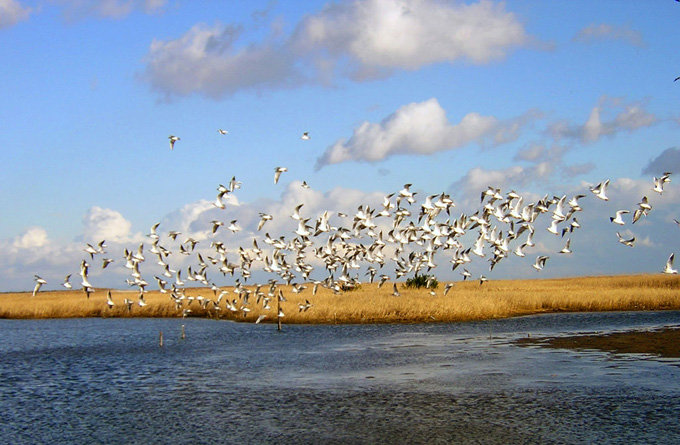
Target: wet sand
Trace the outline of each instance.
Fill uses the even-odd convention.
[[[604,334],[579,335],[564,337],[522,338],[515,343],[522,346],[539,346],[548,348],[582,350],[599,350],[614,353],[632,353],[649,354],[667,358],[680,358],[680,327],[671,327],[652,331],[634,331]]]

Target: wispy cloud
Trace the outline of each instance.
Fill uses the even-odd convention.
[[[27,19],[32,12],[31,8],[25,7],[15,0],[0,0],[0,29],[11,27],[19,22]]]
[[[90,16],[96,16],[105,18],[118,19],[122,18],[137,10],[147,13],[156,13],[162,10],[167,4],[167,0],[51,0],[55,3],[64,6],[64,14],[70,19],[75,19]]]
[[[608,24],[592,24],[580,30],[572,39],[577,42],[586,43],[591,43],[608,40],[621,41],[636,46],[644,46],[645,44],[641,33],[627,26],[623,26]]]
[[[611,136],[624,131],[632,131],[656,124],[659,120],[655,115],[646,111],[642,103],[624,103],[622,99],[603,97],[596,106],[592,108],[587,121],[583,124],[570,124],[565,121],[556,122],[549,126],[549,133],[556,139],[568,138],[577,140],[583,143],[593,143],[605,136]]]
[[[362,2],[346,1],[327,5],[321,12],[307,16],[294,29],[290,35],[284,36],[277,29],[262,42],[249,42],[236,24],[208,26],[198,23],[178,39],[153,42],[149,50],[144,78],[153,88],[168,96],[198,93],[214,98],[221,98],[243,89],[262,89],[285,88],[311,83],[329,83],[339,76],[359,80],[388,76],[393,70],[414,70],[427,65],[465,60],[475,64],[484,64],[506,57],[513,49],[527,44],[530,40],[523,26],[511,12],[506,11],[504,5],[485,0],[470,5],[445,3],[434,0],[370,0]]]
[[[519,118],[502,121],[492,116],[484,116],[474,112],[468,113],[456,124],[450,123],[443,109],[435,97],[423,102],[404,105],[379,123],[364,122],[356,128],[349,139],[340,139],[327,149],[323,155],[317,160],[316,167],[320,168],[326,165],[350,161],[364,161],[375,162],[397,154],[428,154],[458,148],[474,142],[495,145],[508,142],[515,139],[523,125],[532,120],[533,113]]]

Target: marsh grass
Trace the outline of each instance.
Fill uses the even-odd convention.
[[[443,283],[433,296],[425,289],[407,288],[399,282],[400,297],[392,296],[392,286],[387,282],[380,290],[377,285],[365,283],[358,289],[337,294],[320,287],[316,295],[312,295],[311,286],[299,294],[292,293],[290,286],[281,286],[287,301],[281,304],[284,314],[283,323],[329,324],[336,323],[447,322],[501,318],[547,312],[612,311],[680,309],[680,276],[646,275],[566,278],[562,279],[510,280],[489,281],[481,286],[478,281],[456,282],[447,295],[443,295]],[[138,307],[138,292],[112,290],[114,307],[110,310],[106,303],[106,290],[97,289],[88,299],[82,291],[41,292],[33,298],[30,293],[0,293],[0,318],[145,317],[182,317],[182,311],[176,309],[168,294],[152,291],[145,294],[146,307]],[[249,306],[251,310],[245,317],[242,312],[231,312],[223,307],[218,313],[213,308],[203,309],[195,301],[189,307],[192,317],[208,317],[253,322],[261,313],[266,315],[264,322],[276,322],[276,300],[272,300],[270,310],[265,312],[252,296]],[[191,288],[186,290],[187,295],[215,299],[211,289]],[[300,311],[298,304],[309,300],[313,306],[306,311]],[[123,303],[125,297],[135,302],[130,312]],[[236,294],[230,292],[228,299],[238,298]],[[234,288],[224,287],[230,291]]]

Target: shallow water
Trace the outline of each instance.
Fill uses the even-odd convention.
[[[273,325],[259,325],[197,319],[124,319],[0,320],[0,443],[260,443],[264,442],[341,443],[604,443],[680,443],[680,360],[660,359],[651,356],[519,347],[512,342],[520,337],[620,331],[680,325],[680,312],[554,314],[474,323],[397,325],[286,326],[278,333]],[[158,347],[159,330],[164,332],[164,347]],[[186,325],[186,339],[180,340],[180,325]]]

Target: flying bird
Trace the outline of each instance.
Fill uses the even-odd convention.
[[[42,285],[48,283],[44,279],[37,275],[34,275],[34,281],[36,282],[32,295],[35,297],[38,292],[42,286]]]
[[[218,129],[219,134],[224,135],[228,134],[228,130]]]
[[[300,138],[303,140],[310,140],[311,138],[309,134],[309,132],[304,132],[301,136]]]
[[[282,173],[287,171],[287,168],[285,167],[277,167],[275,168],[274,183],[277,184]]]
[[[674,255],[675,254],[671,254],[668,259],[664,268],[663,273],[668,274],[677,274],[677,269],[673,269]]]
[[[180,140],[180,138],[176,136],[172,135],[168,136],[169,140],[171,151],[172,149],[173,151],[175,142]]]

